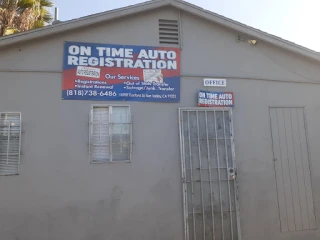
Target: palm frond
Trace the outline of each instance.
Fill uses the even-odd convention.
[[[48,9],[47,8],[53,6],[52,0],[0,0],[0,36],[5,35],[12,34],[18,32],[29,30],[33,28],[38,28],[43,27],[47,24],[52,22],[53,18]]]
[[[46,23],[51,23],[54,19],[50,13],[47,13],[41,16],[43,22]]]
[[[41,28],[45,26],[45,25],[44,21],[40,20],[36,20],[34,23],[33,27],[34,29],[39,28]]]
[[[49,8],[54,6],[54,3],[50,0],[40,0],[40,6],[43,7]]]
[[[19,33],[20,31],[16,28],[8,28],[4,30],[3,36],[10,35],[15,33]]]
[[[18,4],[17,5],[17,11],[21,13],[28,8],[32,8],[33,4],[34,6],[35,0],[19,0]]]
[[[19,0],[0,0],[0,7],[2,8],[11,9],[16,8]]]

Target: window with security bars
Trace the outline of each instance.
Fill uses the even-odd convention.
[[[130,162],[131,158],[132,142],[131,126],[132,126],[130,110],[129,106],[106,106],[101,105],[97,106],[92,106],[90,117],[90,155],[92,163],[124,162]]]
[[[21,135],[21,113],[13,113],[0,112],[0,175],[17,175],[19,172],[20,157]]]

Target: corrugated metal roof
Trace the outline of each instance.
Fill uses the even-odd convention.
[[[317,52],[281,38],[267,33],[233,20],[217,14],[182,0],[154,0],[113,10],[91,15],[63,22],[42,28],[7,36],[0,38],[0,48],[6,46],[56,34],[84,27],[118,18],[122,18],[130,15],[152,10],[166,6],[172,6],[183,11],[193,14],[236,31],[246,34],[257,39],[271,44],[309,58],[320,61],[320,54]]]

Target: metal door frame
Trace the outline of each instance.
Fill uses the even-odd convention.
[[[228,111],[230,119],[231,119],[230,126],[232,158],[234,169],[237,169],[236,165],[234,135],[233,120],[232,107],[185,107],[178,109],[179,121],[179,133],[180,145],[181,167],[182,186],[183,200],[183,208],[184,236],[184,240],[189,240],[188,210],[187,199],[187,194],[186,173],[185,160],[184,141],[182,129],[182,115],[183,111],[205,111],[203,112],[211,111],[215,113],[217,111]],[[238,240],[242,240],[241,234],[240,219],[239,200],[238,183],[237,178],[234,181],[235,200],[236,212],[237,226]],[[214,221],[213,224],[214,226]]]

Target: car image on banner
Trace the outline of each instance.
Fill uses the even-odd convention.
[[[64,47],[63,75],[62,88],[62,99],[69,100],[97,100],[126,101],[163,102],[180,102],[180,48],[138,46],[103,44],[69,42],[65,42]]]

